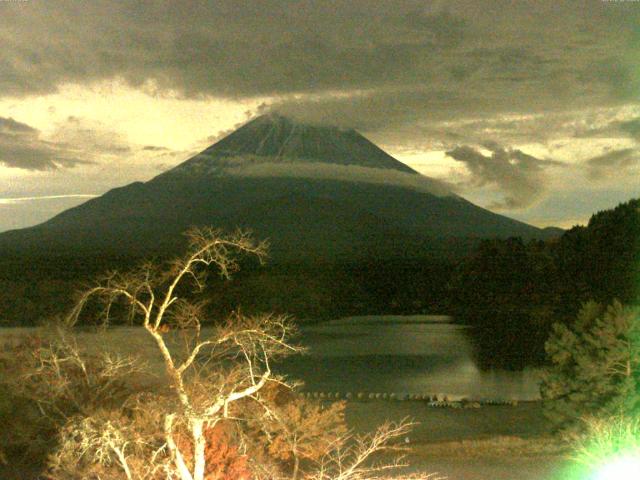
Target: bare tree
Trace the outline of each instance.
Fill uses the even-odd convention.
[[[94,296],[102,299],[104,306],[104,319],[108,321],[112,307],[117,300],[123,299],[128,306],[131,320],[140,318],[143,327],[154,340],[164,362],[165,373],[177,401],[175,407],[166,413],[163,420],[164,438],[173,463],[174,473],[182,480],[203,480],[205,473],[205,431],[214,427],[222,419],[229,417],[229,408],[232,403],[255,394],[269,382],[280,382],[272,373],[270,361],[277,356],[299,351],[286,341],[293,328],[286,317],[269,315],[249,317],[237,315],[224,325],[216,328],[206,337],[202,335],[203,305],[178,297],[179,289],[189,282],[199,290],[203,289],[208,266],[215,266],[223,277],[227,277],[238,268],[237,253],[252,254],[262,261],[266,253],[266,244],[254,242],[249,235],[239,232],[231,236],[223,236],[213,229],[194,229],[189,232],[190,247],[186,257],[173,263],[167,271],[159,270],[151,263],[125,275],[116,273],[108,275],[101,284],[84,293],[69,318],[71,324],[77,320],[87,302]],[[175,438],[175,425],[178,420],[183,421],[189,429],[193,446],[192,465],[188,466]],[[170,346],[171,331],[179,329],[186,348],[180,357]],[[201,364],[215,362],[217,368],[207,371]],[[219,368],[230,363],[229,368]],[[227,361],[239,358],[243,361]]]
[[[291,408],[280,408],[268,399],[273,388],[290,389],[291,385],[272,372],[273,359],[303,351],[288,341],[296,329],[286,316],[270,315],[247,316],[236,314],[220,325],[202,329],[205,305],[190,299],[204,288],[208,271],[213,267],[225,278],[237,270],[239,255],[252,255],[262,262],[266,254],[266,244],[254,242],[248,234],[240,232],[228,237],[211,228],[189,231],[190,246],[186,255],[164,269],[150,262],[126,274],[110,273],[80,296],[66,323],[68,327],[76,325],[91,301],[98,300],[105,326],[124,305],[130,321],[141,326],[152,339],[162,361],[159,384],[150,389],[140,386],[127,390],[107,408],[100,405],[102,397],[140,369],[139,364],[131,359],[102,355],[99,362],[89,362],[77,344],[65,340],[62,348],[51,344],[50,348],[40,349],[30,375],[42,380],[28,383],[55,390],[49,397],[41,390],[34,390],[34,397],[50,398],[53,403],[45,406],[51,413],[56,405],[76,406],[57,413],[61,419],[60,447],[50,461],[54,478],[95,478],[207,480],[219,477],[207,462],[211,455],[213,432],[224,424],[255,425],[268,442],[278,438],[291,454],[293,466],[290,472],[254,462],[251,477],[256,479],[361,480],[380,477],[403,465],[399,460],[378,464],[370,463],[372,455],[389,450],[391,444],[408,431],[410,424],[386,425],[369,437],[354,436],[336,422],[342,408],[328,408],[290,403]],[[312,415],[317,419],[319,428],[306,430],[303,415]],[[83,385],[90,400],[74,397],[77,385]],[[424,473],[405,478],[435,478]],[[246,441],[242,452],[252,453]]]

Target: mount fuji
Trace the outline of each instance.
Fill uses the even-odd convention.
[[[297,260],[334,261],[374,256],[416,256],[462,239],[520,236],[527,239],[547,237],[548,232],[479,207],[455,194],[443,183],[424,176],[397,160],[352,129],[304,124],[275,114],[257,117],[200,153],[145,183],[137,182],[115,189],[68,210],[39,225],[0,234],[0,255],[96,255],[139,255],[172,253],[184,244],[183,232],[193,225],[210,225],[224,229],[251,228],[256,238],[269,238],[273,260]]]

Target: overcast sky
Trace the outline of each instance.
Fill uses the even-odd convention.
[[[523,1],[400,1],[347,0],[343,1],[112,1],[0,0],[0,231],[35,224],[94,195],[136,180],[146,180],[177,164],[253,116],[273,110],[307,120],[354,127],[395,156],[423,174],[452,183],[459,194],[484,207],[540,226],[554,225],[566,227],[587,221],[591,213],[640,195],[640,1]]]

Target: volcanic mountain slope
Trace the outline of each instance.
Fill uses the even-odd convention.
[[[419,255],[443,239],[471,237],[545,237],[542,230],[480,208],[452,193],[441,183],[421,175],[392,157],[355,131],[301,124],[277,115],[267,115],[255,119],[197,155],[146,183],[137,182],[111,191],[65,212],[38,226],[0,234],[0,254],[88,254],[103,253],[125,255],[172,252],[183,243],[181,233],[192,225],[211,225],[226,229],[251,228],[257,238],[269,238],[275,260],[319,259],[328,261],[366,256],[394,255],[405,256]]]
[[[237,165],[240,159],[244,159],[243,163],[320,163],[338,165],[352,165],[382,169],[392,169],[402,172],[416,174],[414,170],[392,157],[353,129],[341,129],[333,127],[309,125],[294,122],[285,117],[274,114],[261,116],[251,121],[194,157],[184,162],[167,173],[172,176],[177,174],[196,175],[219,172],[223,167]]]

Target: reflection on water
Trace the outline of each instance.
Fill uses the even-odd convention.
[[[530,368],[520,371],[493,370],[481,371],[474,362],[472,348],[464,331],[466,327],[442,322],[442,317],[436,317],[437,323],[429,322],[434,317],[401,317],[386,316],[361,318],[348,321],[344,320],[303,327],[301,331],[300,343],[309,348],[309,354],[289,359],[280,366],[280,370],[293,378],[304,380],[307,390],[331,392],[394,392],[398,393],[441,394],[479,399],[508,399],[529,400],[539,398],[536,372]]]

